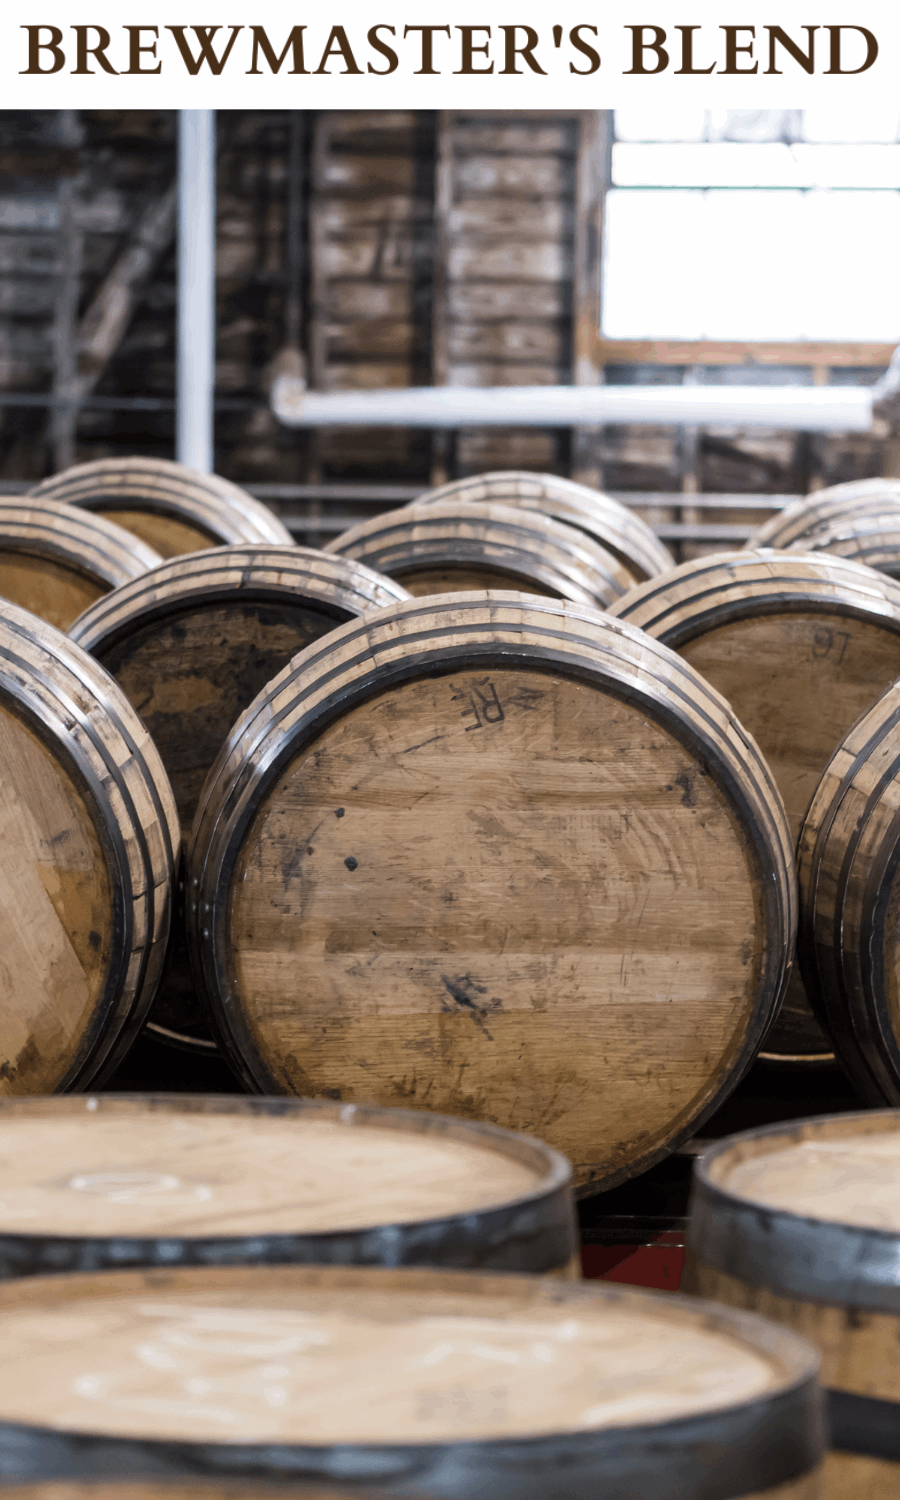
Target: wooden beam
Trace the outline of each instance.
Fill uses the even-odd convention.
[[[448,111],[438,111],[436,123],[432,271],[432,384],[445,386],[449,379],[449,336],[450,332],[449,301],[450,218],[453,201],[453,114]],[[438,487],[450,478],[451,434],[445,431],[434,431],[431,436],[431,486]]]
[[[612,112],[595,110],[580,112],[576,174],[575,227],[573,294],[573,380],[576,385],[595,385],[604,381],[603,367],[597,355],[596,329],[601,326],[601,269],[605,202],[611,179],[611,154],[613,135]],[[599,450],[601,428],[592,427],[575,430],[572,436],[572,477],[580,482],[601,488],[603,475]]]
[[[887,368],[895,348],[893,343],[869,342],[773,342],[682,340],[611,340],[595,334],[594,355],[598,365],[642,363],[669,365],[736,365]]]

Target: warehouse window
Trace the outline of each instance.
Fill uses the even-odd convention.
[[[616,111],[611,186],[607,201],[603,333],[612,338],[900,340],[900,110],[725,111],[628,109]]]

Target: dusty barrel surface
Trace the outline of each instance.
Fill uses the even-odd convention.
[[[108,673],[63,635],[24,610],[5,604],[0,613],[0,982],[5,1002],[0,1094],[47,1093],[80,1086],[108,1070],[123,1054],[141,1023],[158,982],[169,930],[174,858],[181,837],[174,801],[163,766],[143,724]]]
[[[779,1001],[793,941],[796,893],[788,831],[781,802],[756,747],[714,690],[666,647],[596,611],[515,594],[475,594],[406,602],[341,628],[294,659],[238,721],[205,786],[188,859],[188,932],[195,964],[230,1062],[256,1090],[417,1105],[536,1132],[571,1158],[582,1188],[621,1181],[667,1153],[730,1091],[751,1060]]]
[[[723,694],[764,754],[783,796],[794,841],[825,766],[847,731],[900,674],[900,584],[853,561],[816,554],[784,553],[766,550],[715,555],[683,564],[666,577],[641,586],[612,608],[610,613],[639,626],[677,651]],[[766,1042],[766,1055],[803,1061],[829,1057],[831,1051],[812,1013],[799,973],[796,969],[781,1014]]]
[[[569,1164],[541,1141],[489,1126],[416,1111],[338,1105],[332,1101],[202,1096],[109,1095],[0,1101],[0,1198],[5,1208],[0,1237],[0,1277],[133,1266],[274,1263],[444,1266],[450,1268],[571,1274],[579,1251]]]
[[[516,589],[604,608],[634,586],[634,577],[612,552],[572,527],[538,513],[508,505],[452,500],[412,506],[382,514],[359,524],[329,543],[326,551],[354,559],[400,581],[411,595],[422,596],[471,589]]]
[[[495,471],[454,481],[426,492],[416,499],[416,506],[451,501],[498,503],[539,513],[576,527],[615,555],[639,583],[674,567],[674,559],[649,526],[631,510],[604,493],[554,475],[517,471]]]
[[[174,559],[102,600],[74,622],[69,634],[112,674],[150,731],[170,778],[185,836],[189,833],[202,785],[232,725],[261,689],[299,651],[348,619],[407,597],[403,587],[355,562],[294,546],[221,547]],[[215,1048],[196,1003],[179,907],[168,971],[148,1024],[157,1036],[192,1050]]]
[[[445,1272],[290,1268],[133,1272],[42,1278],[0,1286],[0,1471],[8,1478],[107,1476],[211,1478],[231,1474],[317,1481],[352,1478],[356,1489],[472,1500],[490,1493],[507,1500],[570,1500],[597,1492],[607,1500],[720,1500],[764,1494],[776,1500],[814,1500],[823,1445],[822,1411],[814,1350],[782,1329],[683,1297],[579,1286],[537,1278]]]
[[[36,498],[48,498],[103,515],[153,547],[164,558],[227,544],[292,544],[291,535],[273,512],[242,488],[216,475],[201,473],[177,462],[136,456],[102,459],[74,466],[43,481],[31,494]]]
[[[802,920],[799,953],[802,968],[842,1064],[863,1096],[877,1104],[900,1104],[900,815],[900,686],[894,684],[851,729],[827,765],[804,821],[798,846]]]
[[[897,1357],[900,1311],[900,1112],[875,1111],[864,1114],[826,1117],[745,1133],[709,1149],[696,1164],[688,1238],[690,1273],[702,1295],[776,1320],[816,1345],[822,1356],[821,1380],[827,1391],[832,1450],[825,1467],[827,1500],[886,1500],[900,1491],[900,1368]]]
[[[753,531],[746,545],[748,551],[763,547],[786,548],[815,539],[835,526],[851,525],[862,522],[864,518],[875,519],[900,513],[900,481],[887,479],[870,479],[838,485],[817,491],[790,505]]]
[[[81,514],[70,506],[52,501],[0,497],[0,597],[31,611],[62,631],[86,608],[103,595],[160,563],[160,554],[105,517]]]

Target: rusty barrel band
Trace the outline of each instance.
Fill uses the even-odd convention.
[[[688,1233],[688,1249],[698,1262],[755,1287],[765,1288],[781,1297],[900,1315],[900,1232],[803,1217],[739,1197],[709,1180],[710,1164],[733,1144],[728,1140],[706,1152],[695,1165]],[[757,1140],[769,1136],[790,1142],[790,1126],[782,1122],[751,1132]],[[840,1116],[842,1121],[871,1121],[874,1115],[870,1111]],[[827,1124],[834,1116],[820,1116],[803,1124]]]
[[[900,1464],[900,1402],[828,1388],[826,1392],[828,1424],[832,1448],[839,1451]]]

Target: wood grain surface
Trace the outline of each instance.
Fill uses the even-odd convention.
[[[328,544],[326,551],[358,560],[402,582],[409,592],[418,595],[475,588],[513,588],[603,608],[635,586],[634,575],[608,550],[576,528],[534,512],[508,505],[462,500],[446,500],[389,512],[358,524]]]
[[[863,517],[879,517],[900,511],[900,481],[889,479],[870,479],[837,485],[814,492],[777,513],[752,533],[746,545],[749,551],[764,547],[786,548],[814,538],[834,526],[861,521]]]
[[[843,516],[817,531],[814,536],[792,544],[792,548],[826,552],[831,555],[850,558],[895,578],[900,577],[900,493],[898,501],[891,511],[873,511],[858,515]]]
[[[31,494],[36,498],[48,498],[91,511],[111,512],[121,525],[152,544],[162,556],[167,557],[215,545],[263,543],[289,545],[293,539],[274,513],[242,488],[216,475],[202,474],[174,461],[136,457],[102,459],[80,464],[46,479]]]
[[[802,554],[761,551],[717,555],[681,565],[666,577],[644,584],[611,608],[610,613],[638,625],[674,648],[726,697],[740,720],[759,744],[783,796],[794,841],[825,766],[846,732],[900,674],[900,585],[860,564],[819,553]],[[771,1056],[827,1056],[829,1048],[812,1017],[799,974],[795,973],[782,1013],[765,1047]]]
[[[196,964],[231,1060],[257,1089],[429,1107],[539,1133],[572,1158],[582,1188],[622,1180],[665,1153],[729,1088],[747,1065],[779,998],[793,935],[794,889],[787,825],[766,766],[724,702],[681,660],[640,633],[589,611],[515,595],[464,595],[400,605],[341,629],[294,660],[239,721],[205,785],[189,860],[189,932]]]
[[[31,611],[59,629],[67,629],[77,615],[111,589],[141,575],[161,561],[160,555],[128,532],[103,517],[82,514],[67,505],[53,501],[37,501],[0,497],[0,597]]]
[[[0,978],[4,1022],[0,1093],[53,1092],[95,1075],[133,1034],[133,1016],[148,1004],[156,985],[168,935],[174,851],[179,839],[177,815],[163,767],[144,727],[116,685],[89,656],[35,616],[8,604],[0,614]]]

